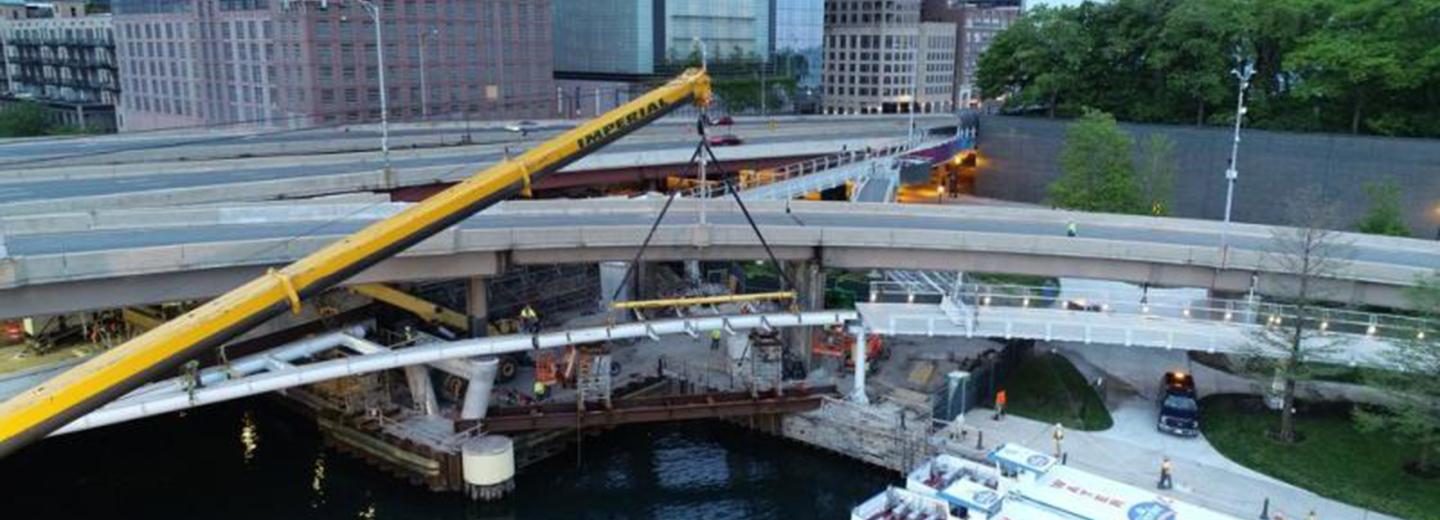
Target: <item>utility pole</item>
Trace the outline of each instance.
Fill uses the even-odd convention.
[[[762,61],[760,72],[760,95],[761,113],[762,117],[767,117],[767,104],[766,73],[766,67],[768,64],[768,53],[767,58]]]
[[[428,31],[417,29],[419,44],[420,83],[422,107],[422,119],[428,120],[429,116],[429,95],[427,83],[426,50],[426,35],[438,35],[438,29],[432,28]]]
[[[375,30],[376,48],[380,93],[382,138],[381,143],[385,170],[388,176],[391,166],[389,143],[388,110],[388,100],[385,73],[384,50],[382,27],[381,8],[370,0],[357,0],[365,11],[371,18],[374,24]]]
[[[1254,65],[1244,58],[1237,52],[1237,67],[1230,72],[1239,80],[1238,84],[1237,105],[1231,154],[1225,175],[1227,182],[1227,188],[1221,246],[1221,261],[1223,266],[1228,258],[1228,235],[1230,228],[1233,199],[1236,182],[1238,178],[1238,148],[1243,118],[1247,111],[1245,104],[1245,94],[1255,70]]]

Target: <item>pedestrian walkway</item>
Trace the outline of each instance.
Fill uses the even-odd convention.
[[[1068,456],[1068,465],[1134,486],[1155,489],[1158,482],[1161,462],[1167,455],[1174,463],[1174,488],[1157,493],[1242,518],[1258,518],[1268,497],[1271,518],[1302,519],[1313,509],[1320,520],[1379,520],[1396,518],[1331,500],[1240,466],[1220,455],[1203,438],[1181,439],[1156,432],[1153,426],[1154,416],[1144,400],[1133,400],[1117,408],[1113,414],[1116,425],[1103,433],[1067,430],[1062,448]],[[963,426],[983,432],[986,448],[1009,442],[1035,447],[1052,447],[1052,425],[1011,415],[999,421],[994,420],[992,410],[975,409],[964,416]]]

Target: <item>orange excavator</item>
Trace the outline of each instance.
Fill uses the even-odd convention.
[[[840,326],[832,326],[817,331],[813,343],[812,351],[813,355],[839,358],[844,359],[844,366],[849,369],[853,369],[854,365],[853,353],[856,340],[855,336]],[[876,370],[877,366],[876,361],[884,360],[889,358],[889,352],[885,347],[881,336],[871,333],[867,336],[866,347],[867,371]]]

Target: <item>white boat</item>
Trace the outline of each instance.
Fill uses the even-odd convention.
[[[949,512],[950,506],[939,498],[892,486],[852,509],[851,520],[959,520]]]

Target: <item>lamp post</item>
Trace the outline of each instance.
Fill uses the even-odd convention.
[[[356,0],[371,18],[374,24],[377,54],[378,78],[380,86],[380,93],[382,138],[381,143],[385,169],[387,174],[391,168],[389,145],[388,110],[388,100],[385,74],[384,51],[381,14],[381,8],[370,0]]]
[[[1227,189],[1224,216],[1224,225],[1222,233],[1222,265],[1228,256],[1228,234],[1230,226],[1234,191],[1238,175],[1237,163],[1238,157],[1238,146],[1240,142],[1240,132],[1244,116],[1247,111],[1245,104],[1245,94],[1255,70],[1254,65],[1237,54],[1237,67],[1230,72],[1239,80],[1232,150],[1225,176],[1227,181]]]
[[[426,37],[438,35],[438,29],[432,28],[428,31],[417,29],[419,44],[419,56],[420,78],[421,97],[422,107],[422,120],[428,120],[429,114],[429,95],[427,83],[426,56]]]
[[[700,180],[698,193],[700,200],[699,222],[702,227],[707,225],[707,205],[706,200],[709,195],[709,186],[707,182],[707,175],[708,153],[702,149],[699,154],[699,176]],[[702,70],[708,70],[708,59],[706,45],[698,36],[692,39],[692,45],[699,46]],[[709,122],[705,107],[701,105],[700,110],[698,135],[702,139],[708,139],[703,130],[703,126]],[[704,147],[709,145],[705,142]]]

